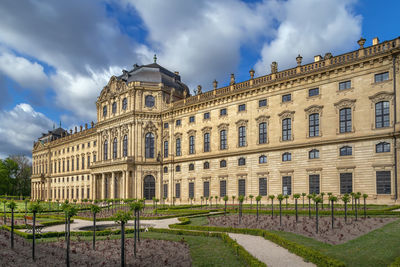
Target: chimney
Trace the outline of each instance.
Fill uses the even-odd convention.
[[[322,60],[322,56],[320,55],[316,55],[318,56],[314,56],[314,62],[320,62],[318,61]]]
[[[80,125],[80,132],[82,132],[83,127],[84,126]]]
[[[379,39],[380,38],[377,37],[373,38],[372,43],[374,45],[380,44],[379,43]]]
[[[88,124],[86,123],[85,123],[85,130],[89,129],[88,128]]]

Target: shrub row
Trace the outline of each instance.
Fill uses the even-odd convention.
[[[176,230],[165,229],[161,229],[149,228],[149,231],[154,232],[160,233],[164,233],[180,235],[186,235],[199,236],[214,237],[221,238],[223,241],[225,243],[233,249],[238,257],[245,261],[247,266],[253,266],[255,267],[266,266],[265,264],[254,257],[248,252],[240,245],[234,240],[230,238],[227,234],[221,233],[210,232],[198,231]]]
[[[261,236],[287,249],[291,252],[319,266],[330,266],[341,267],[346,265],[342,262],[322,254],[314,249],[306,247],[297,243],[288,240],[275,234],[269,232],[265,230],[260,229],[238,228],[226,227],[204,226],[199,226],[187,225],[188,223],[185,219],[181,223],[170,225],[170,228],[179,229],[197,230],[204,231],[210,231],[227,232],[247,234]]]

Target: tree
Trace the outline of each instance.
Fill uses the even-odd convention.
[[[16,204],[12,199],[8,204],[7,207],[8,205],[8,207],[11,211],[11,249],[14,249],[14,211],[17,205]]]
[[[205,197],[205,205],[207,208],[208,204],[209,203],[207,203],[209,198],[207,197]]]
[[[332,226],[332,230],[334,227],[334,204],[337,200],[337,197],[332,195],[330,195],[329,197],[329,201],[331,202],[330,206],[331,204],[331,212]]]
[[[324,201],[324,197],[325,193],[323,192],[320,193],[321,199],[321,206],[323,210],[324,208],[324,203],[323,205]]]
[[[217,209],[217,202],[219,197],[217,196],[213,197],[215,198],[215,206]]]
[[[345,211],[345,223],[347,223],[347,204],[350,200],[349,196],[350,195],[346,194],[341,197],[343,198],[341,198],[344,203]]]
[[[307,196],[308,200],[308,207],[309,215],[309,219],[311,219],[311,200],[313,197],[313,195],[312,194],[308,194]]]
[[[276,195],[269,195],[268,198],[271,199],[272,203],[271,201],[272,215],[272,219],[274,216],[274,208],[273,203],[275,196]]]
[[[96,204],[92,204],[90,207],[90,209],[93,215],[93,250],[95,250],[96,234],[96,214],[100,212],[101,210],[101,208]],[[97,203],[96,200],[95,203]]]
[[[1,203],[2,202],[3,203],[3,207],[4,219],[4,225],[6,225],[6,208],[7,200],[6,199],[2,199]]]
[[[286,209],[288,209],[288,201],[289,195],[285,194],[287,195],[284,195],[284,196],[286,203]]]
[[[242,196],[241,194],[238,199],[239,201],[239,224],[241,224],[242,213],[242,209],[244,198],[243,194]]]
[[[131,213],[120,210],[120,211],[117,212],[114,217],[115,222],[119,223],[121,226],[121,266],[124,267],[125,265],[125,225],[131,218]]]
[[[210,206],[212,209],[212,202],[213,196],[211,196],[209,197],[210,201]]]
[[[227,202],[229,198],[228,197],[226,194],[223,199],[224,201],[225,206],[224,204],[224,211],[226,216],[227,205]]]
[[[250,201],[251,201],[250,208],[251,210],[252,208],[252,199],[255,197],[253,195],[249,195]]]
[[[363,194],[362,196],[364,201],[364,219],[366,219],[366,200],[368,197],[368,195],[367,194]]]
[[[305,193],[300,194],[302,195],[302,199],[303,209],[305,208],[305,203],[304,202],[305,196],[308,194]]]
[[[355,203],[355,219],[357,222],[358,218],[358,205],[357,203],[360,198],[360,196],[358,193],[354,195]]]
[[[201,210],[203,206],[203,204],[204,197],[203,196],[199,197],[201,198]]]
[[[354,199],[355,193],[353,192],[350,193],[351,197],[351,200],[352,210],[354,210]]]
[[[134,212],[134,254],[136,258],[136,245],[137,239],[139,239],[138,231],[140,231],[140,228],[138,220],[139,216],[140,209],[143,207],[142,203],[139,201],[135,201],[137,202],[132,202],[130,205],[131,210]]]
[[[332,192],[329,192],[327,193],[328,197],[328,201],[329,199],[328,203],[328,207],[330,207],[330,197],[334,194]]]
[[[51,211],[51,203],[52,199],[50,197],[48,200],[48,210]]]
[[[320,196],[315,196],[314,199],[316,211],[316,233],[318,233],[319,224],[318,209],[318,203],[322,203],[322,197]]]
[[[64,211],[67,217],[67,238],[66,242],[67,246],[66,251],[66,263],[67,267],[71,266],[70,265],[70,255],[69,257],[70,251],[70,219],[77,214],[78,210],[76,207],[70,204],[68,204],[64,206]]]
[[[35,234],[36,218],[36,214],[41,212],[42,210],[42,208],[39,201],[38,202],[34,203],[36,202],[31,203],[29,209],[33,214],[33,223],[32,232],[33,236],[32,247],[32,259],[35,260]]]
[[[0,195],[19,195],[28,196],[30,193],[30,188],[31,182],[30,178],[31,174],[31,166],[29,160],[24,156],[10,156],[4,160],[0,160]]]
[[[280,193],[277,197],[277,198],[279,201],[280,218],[280,227],[282,224],[282,201],[284,198],[285,197],[281,194]]]
[[[236,197],[233,195],[232,198],[232,204],[234,207],[234,201]]]
[[[256,198],[256,202],[257,216],[257,220],[258,222],[259,214],[259,205],[261,201],[262,198],[259,194]]]
[[[27,217],[26,219],[27,215],[27,205],[29,201],[29,198],[25,198],[24,200],[25,208],[25,214],[24,218],[25,226],[27,223]]]
[[[298,204],[297,206],[298,202],[298,198],[300,198],[300,194],[294,194],[293,196],[295,199],[295,203],[296,219],[296,224],[298,221]]]

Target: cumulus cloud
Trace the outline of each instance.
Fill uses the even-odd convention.
[[[323,55],[327,52],[334,52],[339,53],[354,48],[358,39],[361,35],[361,17],[353,14],[351,10],[351,4],[355,1],[337,0],[328,1],[312,0],[307,0],[301,1],[290,0],[282,4],[282,15],[279,19],[280,23],[275,35],[272,40],[264,45],[261,52],[261,58],[256,65],[256,72],[261,73],[270,72],[270,65],[272,61],[277,61],[280,69],[283,69],[296,66],[296,62],[295,58],[300,53],[303,57],[303,62],[310,62],[314,56],[319,54]]]
[[[37,138],[41,136],[41,133],[47,133],[47,129],[51,129],[53,122],[43,114],[34,110],[33,107],[25,103],[17,104],[12,110],[0,111],[0,158],[4,158],[8,156],[8,154],[30,155],[33,147],[33,141]]]

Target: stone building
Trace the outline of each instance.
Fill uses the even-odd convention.
[[[195,95],[191,97],[187,86],[182,83],[178,72],[174,73],[155,63],[139,66],[135,64],[130,71],[123,70],[122,76],[111,78],[96,101],[98,123],[68,131],[59,129],[42,136],[33,146],[32,198],[44,200],[126,198],[164,199],[168,203],[188,203],[191,197],[198,204],[202,196],[218,196],[261,195],[265,204],[268,195],[331,192],[336,195],[353,192],[368,193],[370,203],[398,203],[399,185],[399,156],[398,152],[400,127],[399,67],[400,38],[383,42],[375,38],[371,47],[364,47],[365,39],[357,41],[360,49],[334,57],[331,53],[315,56],[313,63],[303,64],[300,54],[296,59],[297,67],[279,71],[276,61],[271,64],[271,73],[258,77],[250,69],[250,79],[237,84],[232,73],[229,86],[219,88],[215,80],[212,89],[203,93],[200,85]]]

